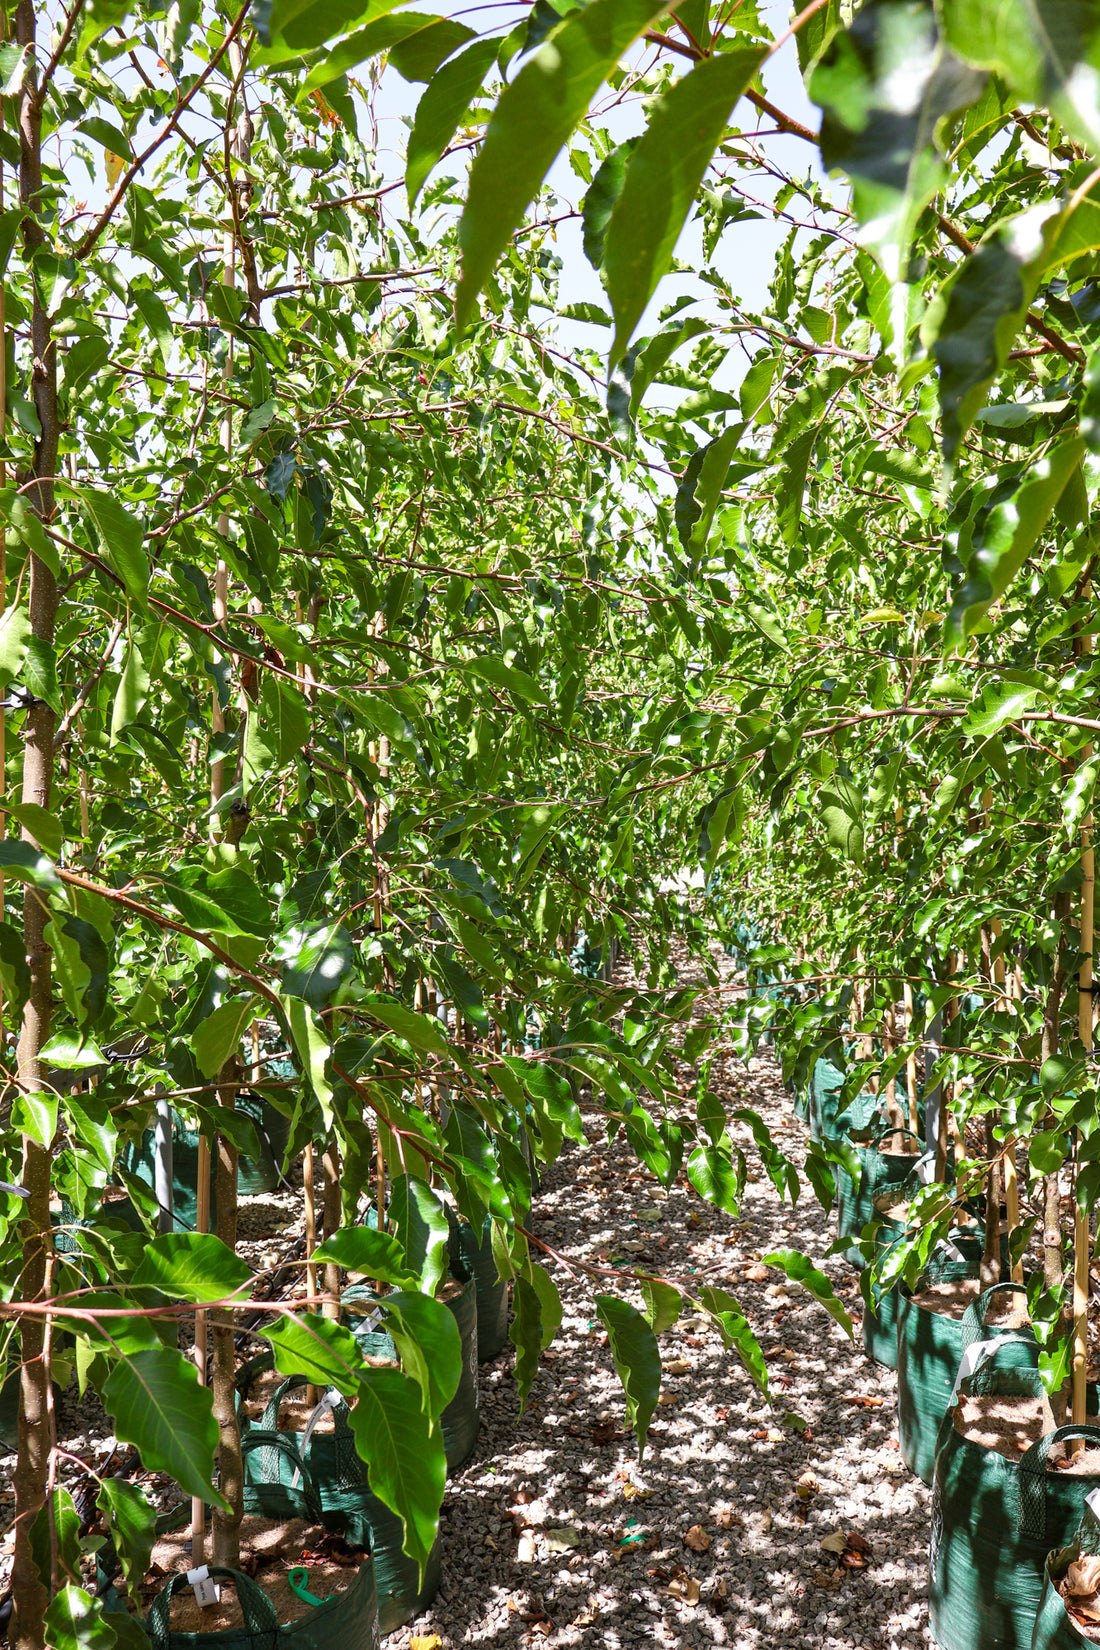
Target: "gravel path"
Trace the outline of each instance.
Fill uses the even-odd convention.
[[[624,1146],[597,1141],[569,1148],[546,1176],[532,1216],[532,1232],[564,1255],[594,1264],[641,1263],[672,1276],[695,1272],[735,1293],[769,1357],[774,1403],[770,1409],[733,1355],[699,1319],[679,1323],[661,1338],[666,1375],[644,1460],[639,1467],[632,1435],[621,1432],[622,1396],[602,1329],[591,1311],[591,1287],[556,1272],[565,1310],[562,1329],[520,1418],[507,1354],[482,1370],[483,1428],[475,1460],[449,1487],[443,1507],[444,1586],[432,1609],[386,1643],[395,1650],[437,1634],[442,1647],[526,1645],[613,1647],[720,1645],[878,1650],[931,1645],[925,1601],[930,1492],[902,1466],[896,1445],[896,1377],[865,1359],[859,1337],[859,1298],[852,1271],[835,1259],[823,1264],[856,1320],[855,1345],[816,1303],[758,1258],[784,1244],[821,1257],[836,1231],[806,1185],[794,1213],[754,1171],[739,1221],[713,1211],[681,1180],[667,1196]],[[757,1109],[779,1143],[798,1155],[805,1135],[769,1057],[750,1066],[715,1060],[711,1087]],[[838,1530],[856,1531],[871,1545],[867,1568],[845,1569],[820,1543]],[[748,1161],[755,1161],[750,1132],[738,1123]],[[807,1424],[802,1433],[783,1419],[793,1414]]]

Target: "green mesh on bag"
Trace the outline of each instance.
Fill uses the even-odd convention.
[[[814,1066],[807,1095],[807,1120],[812,1138],[823,1141],[846,1139],[871,1132],[881,1116],[882,1100],[869,1090],[858,1094],[847,1108],[841,1110],[841,1095],[846,1073],[828,1059],[819,1058]]]
[[[498,1357],[508,1344],[508,1283],[499,1278],[492,1252],[491,1233],[491,1218],[486,1217],[479,1240],[472,1227],[448,1206],[450,1268],[453,1276],[464,1282],[473,1278],[476,1288],[477,1326],[477,1354],[479,1363]]]
[[[916,1157],[912,1154],[882,1152],[877,1141],[867,1145],[855,1146],[853,1150],[861,1165],[860,1183],[854,1187],[848,1174],[840,1167],[836,1168],[838,1236],[857,1238],[876,1214],[875,1199],[891,1186],[903,1186],[913,1173]],[[842,1252],[843,1258],[860,1270],[868,1264],[859,1249],[854,1246]],[[900,1131],[892,1130],[879,1140],[889,1138]]]
[[[1086,1496],[1100,1485],[1100,1475],[1048,1473],[1045,1468],[1052,1447],[1079,1436],[1100,1447],[1100,1428],[1073,1426],[1059,1428],[1031,1447],[1017,1463],[962,1437],[955,1429],[951,1407],[941,1422],[936,1452],[929,1573],[929,1623],[939,1650],[1028,1650],[1041,1599],[1047,1554],[1052,1547],[1065,1545],[1080,1524]],[[982,1365],[959,1385],[962,1393],[1038,1396],[1043,1387],[1037,1369],[995,1367],[999,1358],[1008,1355],[1009,1339],[994,1340]]]
[[[217,1632],[187,1633],[170,1631],[170,1601],[172,1594],[188,1586],[184,1571],[173,1577],[156,1597],[144,1625],[153,1650],[380,1650],[378,1599],[372,1562],[367,1558],[344,1590],[316,1605],[296,1621],[279,1624],[273,1603],[260,1585],[241,1572],[221,1566],[209,1566],[211,1579],[235,1582],[245,1626]]]

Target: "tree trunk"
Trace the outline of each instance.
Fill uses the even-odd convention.
[[[43,1616],[48,1600],[34,1562],[29,1537],[31,1519],[45,1500],[50,1447],[48,1374],[43,1360],[44,1326],[41,1317],[20,1319],[21,1365],[17,1460],[14,1474],[16,1539],[12,1582],[14,1618],[10,1638],[11,1650],[41,1650],[45,1643]],[[56,364],[48,314],[35,289],[31,318],[32,397],[41,428],[34,450],[33,475],[20,477],[28,505],[43,520],[52,518],[59,435]],[[18,1074],[22,1092],[33,1092],[43,1085],[42,1050],[50,1031],[52,956],[43,934],[50,914],[38,892],[28,885],[24,897],[24,941],[31,982],[18,1042]],[[19,102],[20,200],[27,211],[21,228],[28,260],[47,239],[34,214],[42,187],[40,111],[37,100],[35,0],[20,0],[15,15],[15,40],[26,52],[26,69]],[[27,1137],[23,1141],[22,1182],[29,1195],[24,1204],[21,1292],[30,1301],[42,1297],[52,1245],[50,1214],[50,1148]],[[21,801],[49,809],[53,782],[55,712],[40,700],[26,713]],[[29,602],[31,630],[36,639],[52,649],[58,601],[57,583],[50,569],[32,553],[30,557]]]
[[[1048,1290],[1057,1291],[1063,1283],[1063,1258],[1058,1173],[1044,1177],[1042,1184],[1043,1223],[1042,1228],[1045,1285]],[[1059,1019],[1064,988],[1063,951],[1060,937],[1053,963],[1051,978],[1044,1005],[1044,1018],[1041,1049],[1044,1061],[1058,1052],[1059,1044]],[[1068,913],[1069,895],[1057,896],[1056,914],[1063,923]],[[1059,1128],[1058,1120],[1053,1117],[1047,1127]]]
[[[218,1464],[220,1489],[231,1505],[228,1513],[216,1508],[212,1520],[212,1551],[214,1563],[239,1568],[239,1546],[243,1488],[243,1467],[239,1427],[235,1402],[235,1362],[233,1312],[220,1310],[212,1314],[212,1391],[214,1412],[219,1428]],[[223,1133],[218,1132],[215,1188],[217,1236],[231,1249],[235,1250],[237,1231],[237,1149]],[[232,1057],[220,1071],[218,1085],[220,1105],[232,1110],[235,1105],[237,1061]]]
[[[339,1230],[341,1221],[341,1195],[340,1182],[341,1170],[339,1149],[334,1141],[328,1145],[323,1157],[324,1184],[323,1199],[323,1227],[326,1240]],[[325,1302],[323,1310],[325,1316],[339,1320],[340,1314],[340,1267],[329,1261],[324,1267],[324,1284],[326,1293],[333,1298]]]

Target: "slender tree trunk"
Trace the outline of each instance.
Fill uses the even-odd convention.
[[[324,1232],[326,1239],[339,1230],[341,1221],[341,1167],[339,1149],[335,1142],[331,1142],[326,1149],[323,1160],[324,1178],[323,1211]],[[340,1314],[340,1267],[329,1261],[324,1268],[325,1293],[333,1298],[326,1301],[323,1310],[325,1316],[339,1320]]]
[[[212,1551],[214,1563],[239,1568],[243,1486],[243,1467],[239,1426],[235,1402],[235,1363],[233,1313],[225,1309],[212,1313],[212,1391],[214,1412],[219,1428],[218,1464],[220,1490],[230,1504],[229,1512],[215,1507],[212,1520]],[[216,1137],[217,1147],[215,1188],[217,1236],[234,1252],[237,1238],[237,1147],[220,1131]],[[228,1060],[218,1076],[219,1105],[233,1110],[236,1096],[237,1062],[235,1057]]]
[[[1058,1291],[1063,1284],[1063,1256],[1059,1184],[1057,1173],[1044,1177],[1042,1184],[1044,1280],[1047,1290]],[[1044,1018],[1041,1049],[1044,1061],[1058,1052],[1060,1012],[1065,982],[1061,937],[1052,965],[1052,973],[1044,1004]],[[1063,923],[1068,913],[1068,895],[1058,895],[1056,905],[1056,914]],[[1057,1119],[1052,1118],[1048,1127],[1057,1127]]]
[[[17,1460],[14,1474],[16,1542],[12,1578],[14,1619],[10,1637],[11,1650],[41,1650],[45,1643],[43,1616],[47,1601],[30,1549],[29,1522],[45,1499],[50,1453],[49,1382],[44,1360],[43,1319],[27,1316],[20,1321],[21,1365]],[[52,518],[59,433],[55,350],[48,315],[35,286],[31,317],[32,397],[41,428],[34,450],[33,475],[22,477],[26,502],[44,521]],[[33,1092],[43,1087],[42,1050],[50,1031],[52,957],[44,936],[49,913],[38,892],[28,885],[24,897],[24,941],[31,982],[18,1043],[18,1073],[21,1090]],[[41,114],[37,98],[35,0],[19,0],[15,15],[15,42],[26,51],[24,80],[19,99],[20,200],[26,212],[21,229],[28,261],[47,240],[35,214],[43,182],[41,163]],[[22,1271],[18,1286],[25,1299],[42,1297],[52,1245],[50,1214],[50,1149],[27,1137],[23,1142],[22,1182],[29,1195],[24,1204]],[[53,784],[55,713],[43,701],[35,701],[25,720],[22,801],[49,809]],[[58,602],[57,582],[49,568],[32,554],[30,558],[29,601],[31,631],[36,639],[52,649]]]

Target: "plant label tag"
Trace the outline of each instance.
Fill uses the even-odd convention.
[[[204,1565],[187,1572],[187,1580],[193,1591],[197,1604],[204,1609],[220,1601],[220,1586],[210,1578],[208,1566]]]
[[[1092,1490],[1086,1498],[1085,1505],[1096,1518],[1100,1521],[1100,1486]]]

